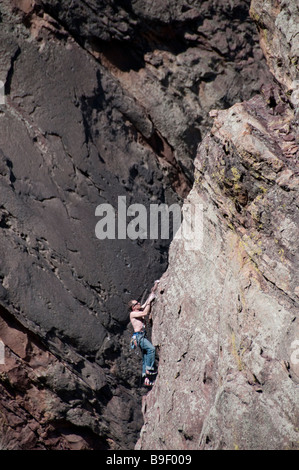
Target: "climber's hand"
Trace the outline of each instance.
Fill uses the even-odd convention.
[[[156,280],[152,289],[151,290],[151,291],[153,294],[156,290],[160,281],[158,280]]]

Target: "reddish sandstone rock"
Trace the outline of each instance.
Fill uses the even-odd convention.
[[[298,274],[298,170],[297,149],[291,158],[280,131],[286,122],[292,122],[292,111],[288,107],[283,115],[275,116],[260,97],[217,113],[211,133],[200,145],[196,161],[196,182],[185,204],[201,204],[203,212],[203,241],[193,250],[186,251],[183,241],[174,239],[170,248],[169,267],[159,286],[160,291],[154,312],[153,342],[159,349],[159,373],[153,389],[144,400],[143,407],[145,421],[137,449],[297,449],[299,412],[298,403],[299,368],[296,353],[298,334],[299,279]]]
[[[182,240],[175,239],[170,247],[169,266],[159,285],[160,292],[154,313],[153,341],[159,349],[159,373],[153,389],[143,401],[144,423],[137,449],[298,449],[298,422],[299,417],[298,398],[299,375],[298,352],[299,322],[298,232],[299,228],[298,199],[299,178],[298,121],[296,94],[285,94],[291,81],[298,77],[297,65],[290,60],[298,44],[298,33],[293,29],[299,14],[294,3],[274,1],[252,2],[251,10],[261,29],[262,43],[272,71],[282,86],[265,87],[264,94],[223,111],[212,111],[213,127],[199,147],[195,163],[195,183],[185,203],[201,205],[203,212],[203,235],[192,250],[187,250]]]
[[[193,184],[193,164],[198,144],[207,133],[212,122],[209,112],[213,108],[224,109],[240,101],[249,99],[271,80],[261,53],[254,24],[249,18],[249,0],[218,1],[194,1],[176,0],[172,2],[139,0],[134,2],[114,1],[2,0],[0,4],[0,80],[5,83],[5,106],[0,104],[0,230],[0,273],[1,333],[6,346],[7,361],[0,376],[2,414],[8,425],[1,428],[2,437],[9,436],[9,445],[21,448],[134,448],[142,422],[140,403],[139,358],[130,354],[128,320],[126,304],[131,297],[142,297],[149,285],[166,270],[169,240],[109,240],[104,244],[95,238],[95,207],[104,202],[116,207],[118,195],[126,195],[128,203],[137,202],[149,207],[151,203],[181,203]],[[292,177],[289,169],[281,175],[281,185],[291,185]],[[291,155],[291,133],[285,133],[285,145]],[[239,204],[246,204],[246,194],[237,194]],[[208,384],[212,373],[209,364],[206,373]]]

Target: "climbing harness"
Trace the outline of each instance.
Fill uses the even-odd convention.
[[[137,348],[140,342],[140,340],[144,335],[145,337],[145,332],[143,331],[141,332],[136,332],[132,335],[130,343],[130,348],[133,350]]]
[[[134,334],[131,339],[130,344],[130,348],[133,350],[137,348],[137,338],[135,334]]]

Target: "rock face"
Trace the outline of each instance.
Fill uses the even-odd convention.
[[[225,110],[212,112],[214,120],[212,129],[199,146],[195,163],[195,183],[185,203],[202,206],[203,231],[194,250],[186,250],[182,240],[174,240],[170,248],[168,269],[161,281],[159,298],[155,306],[153,340],[159,349],[159,374],[153,389],[143,401],[144,423],[137,449],[298,449],[299,389],[299,324],[298,229],[299,146],[296,90],[290,87],[290,81],[298,80],[298,65],[291,59],[298,48],[298,8],[294,2],[272,1],[252,2],[251,13],[262,28],[261,40],[279,85],[266,88],[263,94]]]
[[[127,204],[142,203],[148,208],[151,203],[181,203],[194,183],[194,159],[198,143],[206,134],[212,122],[209,112],[213,108],[224,109],[256,95],[263,84],[272,82],[261,53],[254,24],[249,20],[249,1],[173,1],[170,5],[163,1],[63,1],[2,0],[0,7],[0,79],[4,84],[0,107],[0,224],[1,230],[0,301],[1,307],[0,338],[5,345],[5,364],[0,365],[1,416],[0,425],[1,445],[6,448],[27,449],[134,448],[142,422],[139,383],[139,358],[130,355],[128,346],[131,329],[127,327],[126,302],[133,297],[141,297],[153,281],[167,269],[169,240],[98,240],[95,235],[95,209],[99,204],[108,203],[117,209],[118,196],[126,196]],[[289,166],[286,173],[281,172],[281,188],[293,184]],[[286,152],[293,155],[291,134],[280,128],[276,132],[285,133]],[[248,197],[254,198],[259,190],[255,186]],[[215,137],[207,137],[206,145],[213,145]],[[288,104],[282,113],[287,123]],[[286,231],[296,230],[287,226]]]
[[[295,2],[291,2],[276,0],[261,1],[256,0],[252,0],[250,10],[251,15],[258,27],[260,34],[260,43],[271,71],[280,83],[289,90],[292,89],[292,82],[298,79],[298,58],[299,54],[298,27],[298,6]]]

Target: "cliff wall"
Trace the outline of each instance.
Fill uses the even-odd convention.
[[[1,447],[20,449],[130,449],[134,447],[142,425],[141,398],[144,393],[139,387],[140,358],[129,353],[130,332],[126,307],[129,298],[143,296],[153,281],[164,273],[168,265],[169,240],[98,240],[95,235],[95,208],[102,203],[108,203],[117,209],[118,196],[126,196],[127,204],[182,203],[194,184],[194,160],[199,142],[207,136],[204,145],[217,147],[216,136],[207,135],[213,121],[211,109],[226,109],[259,93],[261,86],[273,82],[261,52],[255,25],[249,16],[249,1],[110,1],[2,0],[0,6],[0,79],[2,83],[0,113],[0,256],[0,338],[5,346],[5,364],[0,365]],[[208,184],[208,174],[201,165],[202,157],[196,157],[196,183]],[[263,194],[248,171],[251,203]],[[226,205],[237,196],[234,189],[220,190]],[[148,399],[160,389],[164,394],[163,373]],[[291,153],[291,132],[285,131],[286,152]],[[203,198],[194,185],[190,198]],[[238,211],[233,222],[236,232],[241,215]],[[243,164],[235,151],[233,158],[238,168]],[[218,230],[228,231],[221,217]],[[169,338],[176,338],[178,330],[169,330]],[[226,182],[233,179],[228,163]],[[283,250],[284,246],[278,236],[279,244],[272,248]],[[239,333],[232,322],[238,348]],[[161,340],[161,374],[163,369],[163,347]],[[172,306],[169,298],[165,324]],[[287,180],[294,177],[289,173],[281,173]],[[205,311],[216,312],[205,303]],[[290,111],[286,100],[285,119]],[[223,114],[219,114],[219,134]],[[183,265],[187,271],[188,260],[184,258]],[[214,290],[220,290],[221,279]]]
[[[184,204],[202,207],[203,225],[193,249],[186,250],[184,239],[176,239],[171,243],[168,269],[161,280],[159,297],[155,306],[153,340],[159,351],[159,374],[153,389],[143,401],[144,423],[137,449],[298,449],[299,332],[298,319],[299,294],[298,261],[298,232],[299,228],[298,197],[299,170],[298,97],[298,8],[294,2],[267,1],[252,2],[250,11],[260,30],[261,42],[276,82],[274,86],[265,88],[262,94],[225,110],[212,112],[213,126],[199,146],[195,162],[195,183]]]

